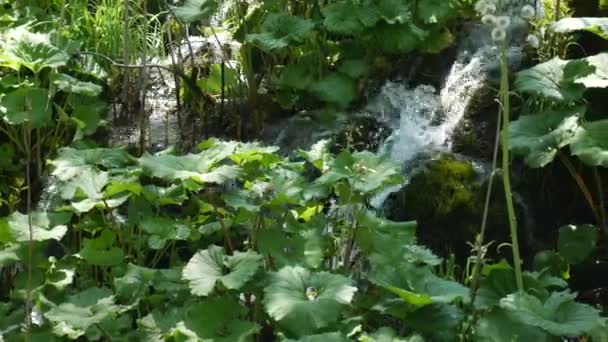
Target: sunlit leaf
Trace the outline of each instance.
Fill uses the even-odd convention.
[[[608,120],[600,120],[583,124],[579,131],[577,138],[571,145],[571,154],[576,156],[586,164],[592,166],[608,167]]]
[[[551,30],[561,33],[565,33],[579,31],[587,31],[596,34],[604,39],[608,39],[608,18],[580,17],[575,18],[563,18],[556,22],[551,25]]]
[[[267,313],[285,329],[299,336],[312,333],[337,321],[344,306],[350,303],[357,289],[352,284],[351,280],[343,276],[326,272],[311,272],[302,267],[296,266],[287,266],[272,274],[269,285],[265,288],[265,294],[264,303]]]
[[[281,13],[272,13],[267,17],[262,26],[262,32],[249,34],[247,35],[246,39],[265,51],[272,51],[285,48],[295,43],[301,43],[310,35],[314,28],[314,23],[310,20]]]
[[[0,243],[13,242],[24,242],[30,240],[30,221],[31,223],[31,241],[60,240],[67,233],[67,226],[54,222],[53,217],[45,212],[31,212],[29,216],[16,211],[8,217],[0,219]]]
[[[172,6],[172,10],[179,19],[186,23],[190,23],[202,20],[206,20],[212,17],[216,12],[218,8],[218,4],[216,0],[186,0],[182,6],[176,7]]]
[[[29,69],[36,74],[45,68],[57,68],[66,65],[69,59],[69,55],[64,51],[51,43],[51,35],[46,33],[35,33],[30,31],[25,25],[5,31],[0,37],[0,66],[8,67],[18,71],[22,66]]]
[[[6,113],[0,112],[4,120],[10,124],[15,125],[27,123],[31,124],[33,128],[40,128],[45,127],[52,121],[52,109],[49,97],[49,93],[47,89],[37,88],[23,87],[11,92],[1,98],[0,107],[5,107]]]

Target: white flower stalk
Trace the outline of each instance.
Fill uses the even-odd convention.
[[[521,17],[525,19],[529,19],[533,18],[536,14],[535,12],[536,12],[534,7],[530,5],[525,5],[521,8],[520,15]]]
[[[495,26],[496,24],[496,17],[490,14],[486,15],[485,14],[482,18],[482,23],[489,26]]]
[[[510,18],[507,16],[500,16],[496,18],[496,27],[506,30],[509,26],[511,22]]]
[[[526,43],[533,48],[536,49],[539,47],[540,43],[539,38],[535,35],[532,34],[528,35],[526,39]]]
[[[492,40],[496,42],[501,42],[505,40],[506,38],[506,33],[505,29],[496,27],[498,28],[494,28],[491,33]]]

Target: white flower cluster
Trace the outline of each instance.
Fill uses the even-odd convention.
[[[489,26],[493,27],[491,34],[492,39],[496,42],[501,42],[505,40],[507,36],[507,30],[511,23],[511,17],[504,15],[497,15],[497,10],[500,0],[478,0],[475,6],[477,13],[482,16],[482,23]],[[526,20],[530,20],[535,17],[536,11],[534,7],[530,5],[523,5],[520,11],[520,16]],[[527,44],[534,48],[538,48],[539,44],[539,41],[537,37],[533,35],[529,35],[526,40]]]

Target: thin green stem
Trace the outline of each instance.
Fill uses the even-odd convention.
[[[503,114],[502,147],[502,157],[503,181],[510,231],[516,282],[517,287],[519,291],[523,290],[522,266],[519,247],[517,224],[512,195],[512,191],[510,177],[509,154],[509,129],[510,113],[509,90],[509,76],[508,59],[505,47],[503,45],[501,56],[501,98]]]

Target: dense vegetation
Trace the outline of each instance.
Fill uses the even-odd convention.
[[[539,6],[511,0],[416,0],[248,1],[184,0],[173,4],[151,0],[0,0],[0,341],[371,341],[608,341],[606,283],[586,284],[607,261],[608,205],[604,186],[608,181],[608,117],[605,106],[608,84],[608,18],[577,15],[608,9],[608,2],[539,1]],[[311,148],[288,151],[256,141],[265,125],[304,111],[317,111],[328,123],[365,102],[368,89],[385,81],[413,57],[439,55],[453,47],[467,22],[486,26],[496,51],[500,77],[488,83],[486,96],[500,114],[489,142],[473,140],[472,144],[489,144],[491,173],[480,183],[470,162],[445,155],[412,177],[400,196],[397,216],[371,204],[387,190],[407,183],[402,168],[376,148],[379,143],[360,131],[346,129],[332,139],[317,141]],[[147,142],[146,94],[148,78],[154,69],[174,76],[180,142],[159,152]],[[517,190],[535,202],[551,196],[549,220],[540,215],[538,225],[549,225],[536,246],[520,242],[519,235],[526,234],[512,197]],[[137,146],[117,147],[108,142],[108,131],[117,119],[131,122],[141,133]],[[509,61],[510,27],[517,24],[526,28],[525,69],[513,70]],[[196,57],[188,38],[198,34],[219,45],[225,35],[238,47],[236,53],[224,46]],[[576,290],[596,290],[591,298]],[[537,189],[542,180],[549,190]]]

